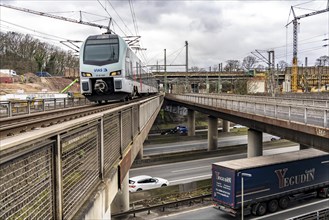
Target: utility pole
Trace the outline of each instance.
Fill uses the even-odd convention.
[[[274,51],[272,50],[270,51],[268,51],[268,59],[269,63],[268,61],[269,69],[269,74],[270,80],[269,78],[270,86],[270,90],[273,97],[275,96],[275,88],[276,90],[275,86],[274,71],[275,62],[274,59]]]
[[[167,77],[166,62],[166,49],[164,49],[164,91],[166,94],[167,90]]]
[[[186,53],[186,70],[185,85],[185,93],[186,93],[188,89],[186,88],[189,86],[188,75],[188,41],[185,41]]]
[[[186,73],[188,73],[188,41],[185,41],[186,53]]]

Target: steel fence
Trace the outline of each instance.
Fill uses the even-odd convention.
[[[112,167],[115,162],[115,161],[119,159],[121,154],[121,130],[119,114],[121,113],[115,113],[108,115],[104,116],[104,149],[104,177],[107,178],[111,178],[111,172],[114,167]]]
[[[22,146],[16,151],[10,151],[8,154],[4,153],[1,155],[0,174],[0,219],[54,219],[54,212],[53,205],[54,197],[53,184],[54,180],[53,171],[53,158],[54,142],[49,142],[47,143],[41,143],[37,149],[35,147],[35,143],[27,146]]]
[[[141,117],[144,121],[144,126],[155,112],[143,112],[143,116],[139,115],[141,105],[147,109],[157,109],[160,103],[158,97],[144,102],[138,102],[129,106],[99,114],[87,120],[81,120],[72,127],[72,121],[61,124],[57,131],[44,136],[30,137],[26,140],[19,140],[19,144],[15,145],[15,137],[6,139],[1,142],[0,155],[0,219],[72,219],[89,197],[106,178],[112,178],[111,174],[116,169],[123,155],[123,152],[139,132]]]
[[[5,101],[1,101],[0,104],[0,116],[1,118],[27,114],[31,114],[39,112],[48,111],[57,109],[70,108],[68,107],[80,106],[90,104],[90,102],[85,98],[59,98],[57,99],[43,99],[27,100]]]
[[[62,163],[62,175],[63,197],[63,219],[71,219],[79,207],[79,204],[83,203],[87,193],[92,191],[97,185],[99,178],[99,163],[100,165],[99,156],[99,134],[98,130],[99,124],[97,123],[88,127],[75,130],[61,137]]]

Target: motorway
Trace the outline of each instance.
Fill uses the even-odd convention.
[[[169,153],[187,151],[205,149],[207,149],[208,141],[206,140],[197,140],[195,141],[188,141],[166,144],[158,144],[146,145],[144,146],[144,150],[143,152],[144,156],[148,156],[152,155]],[[218,140],[218,148],[222,147],[239,145],[246,144],[247,144],[247,135],[240,135],[238,136],[219,137]],[[273,138],[273,135],[263,133],[263,142],[271,141],[270,140],[272,136]]]
[[[164,178],[169,180],[171,185],[180,184],[191,182],[204,179],[211,178],[211,164],[215,162],[244,158],[247,156],[246,153],[240,153],[238,154],[201,159],[197,159],[192,161],[179,162],[132,169],[130,171],[130,176],[147,175]],[[264,220],[285,219],[307,213],[316,210],[324,208],[329,206],[329,199],[310,198],[305,201],[295,202],[289,205],[289,209],[279,211],[275,213],[266,215],[261,217],[247,216],[243,219]],[[199,206],[191,210],[179,212],[174,214],[149,218],[143,215],[143,219],[196,219],[201,220],[216,219],[231,220],[240,218],[234,218],[227,214],[214,209],[212,205],[208,205],[203,207]],[[167,144],[163,146],[157,145],[150,145],[144,149],[144,155],[150,154],[163,153],[168,151],[172,152],[178,149],[181,151],[195,149],[196,145],[202,148],[206,148],[206,141],[202,140],[198,141],[192,141],[179,143]],[[280,148],[264,150],[263,154],[267,155],[287,152],[291,152],[299,150],[299,145],[291,142],[282,142]],[[222,138],[219,143],[227,145],[240,144],[246,144],[246,138],[245,134],[240,136]],[[271,135],[264,134],[264,139],[265,141],[269,139]]]
[[[214,157],[189,161],[173,163],[137,168],[131,169],[130,174],[131,177],[141,175],[148,175],[156,177],[160,177],[169,180],[171,185],[176,184],[181,184],[199,180],[206,179],[211,177],[211,164],[217,162],[243,158],[247,157],[246,153],[242,153],[238,154],[224,156]],[[265,150],[264,155],[286,152],[289,152],[299,150],[299,146],[294,143],[283,143],[281,148],[277,149]]]
[[[295,202],[296,203],[291,203],[288,209],[284,210],[277,211],[276,213],[268,214],[260,217],[250,216],[245,216],[244,219],[247,220],[276,220],[287,219],[292,217],[297,216],[314,211],[320,209],[329,207],[329,199],[310,198],[305,201]],[[164,216],[155,218],[153,219],[174,220],[187,220],[185,219],[194,220],[236,220],[241,218],[235,218],[214,208],[211,204],[210,206],[201,207],[195,209],[173,214],[171,214]]]

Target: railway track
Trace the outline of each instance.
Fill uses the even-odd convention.
[[[21,134],[26,132],[35,130],[40,129],[64,122],[83,117],[89,115],[108,110],[113,108],[131,103],[137,100],[133,100],[126,102],[114,103],[103,105],[91,105],[80,107],[82,106],[70,108],[44,112],[32,114],[0,119],[0,139],[2,140],[6,138]]]

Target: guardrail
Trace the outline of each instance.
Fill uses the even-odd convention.
[[[307,125],[319,126],[323,127],[328,128],[329,124],[328,121],[329,113],[328,115],[329,108],[325,107],[321,108],[290,105],[284,104],[272,103],[250,100],[242,100],[234,98],[229,99],[228,97],[224,98],[221,96],[208,96],[200,94],[201,95],[170,95],[178,99],[190,102],[214,107],[221,108],[252,114],[279,119],[287,120],[290,122],[294,122],[301,123]]]
[[[323,209],[317,210],[313,212],[297,216],[287,219],[288,220],[328,220],[329,218],[329,208],[325,208]]]
[[[0,219],[73,219],[79,209],[97,187],[107,179],[112,178],[117,168],[118,163],[129,145],[138,134],[155,112],[147,111],[143,112],[144,117],[139,116],[142,109],[156,109],[161,103],[161,97],[157,97],[124,106],[114,110],[109,110],[103,113],[87,116],[82,120],[74,120],[37,131],[32,134],[25,134],[15,137],[1,140],[0,155],[0,202],[1,206]]]
[[[147,211],[149,215],[152,209],[156,209],[161,208],[163,212],[164,210],[165,212],[165,208],[169,206],[174,206],[178,207],[179,204],[184,203],[188,203],[191,205],[192,202],[196,200],[201,200],[202,203],[204,199],[207,198],[211,197],[211,194],[206,194],[208,195],[203,195],[195,197],[188,198],[172,202],[164,203],[157,205],[150,206],[142,208],[136,209],[134,209],[134,208],[124,212],[112,214],[111,216],[112,218],[117,217],[121,217],[133,214],[134,218],[136,213],[145,212]]]
[[[1,101],[0,104],[0,116],[1,118],[5,117],[9,117],[26,114],[30,114],[38,112],[48,111],[58,109],[68,108],[70,107],[86,105],[91,103],[88,99],[84,98],[52,98],[50,99],[41,99],[25,100],[5,101]]]

